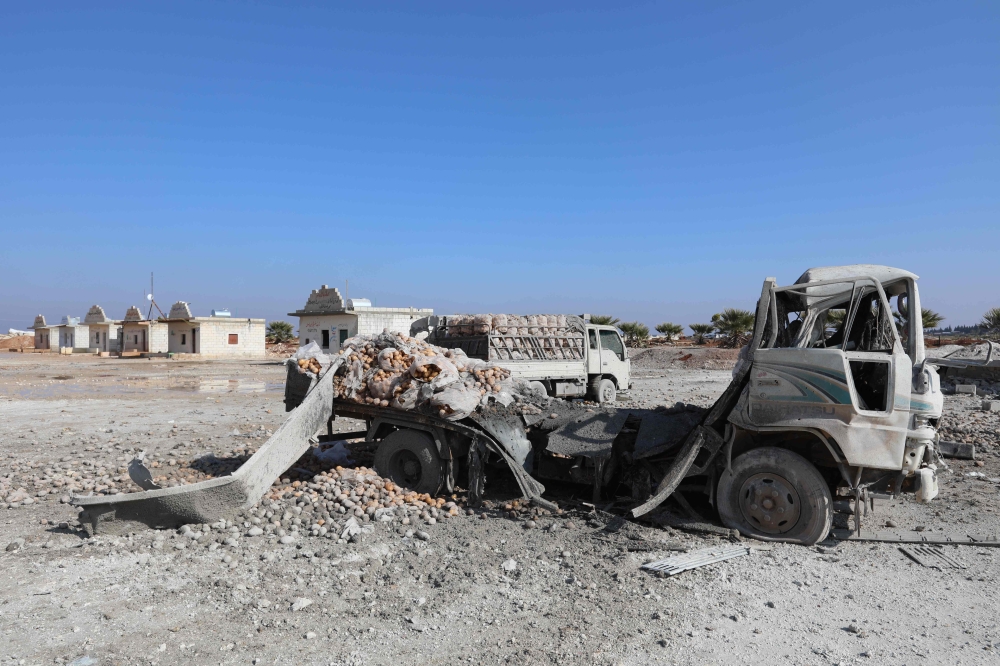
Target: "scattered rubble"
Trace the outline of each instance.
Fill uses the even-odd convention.
[[[999,548],[961,551],[965,571],[922,569],[896,552],[899,544],[846,542],[814,550],[778,544],[772,550],[661,578],[639,570],[642,564],[682,552],[745,546],[728,537],[622,520],[581,501],[563,503],[563,514],[533,506],[500,481],[490,488],[490,500],[470,516],[461,495],[433,498],[436,518],[426,497],[413,504],[371,471],[371,452],[358,442],[345,444],[357,466],[326,463],[310,451],[281,475],[256,507],[213,524],[90,538],[74,528],[75,510],[59,501],[71,484],[105,493],[136,491],[126,469],[135,451],[144,450],[152,475],[165,485],[228,474],[259,447],[281,422],[280,393],[204,395],[175,391],[90,401],[85,388],[101,371],[82,365],[53,367],[70,359],[44,358],[46,375],[72,375],[58,389],[84,388],[46,401],[4,400],[0,481],[10,490],[24,489],[33,501],[0,513],[3,612],[33,619],[29,635],[0,627],[0,663],[197,663],[210,662],[384,663],[468,660],[555,664],[596,663],[732,663],[767,659],[799,663],[901,662],[906,661],[989,663],[995,656]],[[944,421],[977,444],[977,461],[948,459],[938,506],[878,499],[865,525],[893,522],[916,537],[966,532],[1000,533],[1000,492],[987,479],[1000,476],[996,444],[978,437],[994,428],[999,414],[981,411],[981,397],[947,395]],[[730,373],[683,362],[640,382],[626,404],[707,403],[706,377],[724,388]],[[247,375],[280,381],[281,366],[248,366]],[[36,366],[5,367],[3,382],[15,382],[38,371]],[[377,518],[369,509],[393,511],[392,520]],[[922,612],[886,614],[916,604]],[[455,502],[455,517],[441,500]],[[708,519],[711,507],[694,505]],[[359,424],[342,423],[345,433]]]

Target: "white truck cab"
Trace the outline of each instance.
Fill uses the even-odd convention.
[[[631,362],[622,335],[615,327],[608,325],[595,325],[587,322],[587,371],[590,393],[602,403],[615,401],[617,392],[631,389]]]

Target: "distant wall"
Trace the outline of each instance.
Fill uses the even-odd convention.
[[[310,342],[315,342],[325,349],[334,352],[339,351],[340,347],[341,331],[345,332],[346,337],[352,337],[357,334],[357,317],[352,314],[332,314],[330,315],[304,315],[300,317],[299,336],[300,346],[304,346]],[[328,346],[323,347],[323,331],[327,331]]]
[[[117,335],[118,326],[114,324],[89,324],[89,341],[88,347],[95,348],[99,351],[117,351],[118,348]]]
[[[198,325],[194,322],[170,322],[167,324],[168,330],[168,351],[174,353],[193,353],[202,351],[198,348],[197,331]]]
[[[198,318],[196,321],[198,329],[197,337],[197,353],[203,356],[222,358],[228,357],[261,358],[265,356],[265,319],[213,318]]]
[[[409,335],[412,323],[431,314],[433,310],[421,310],[405,308],[382,308],[360,309],[340,314],[308,315],[300,315],[299,338],[301,346],[311,341],[323,346],[323,332],[328,331],[329,346],[324,348],[332,352],[339,352],[341,340],[359,335],[376,335],[384,330]]]

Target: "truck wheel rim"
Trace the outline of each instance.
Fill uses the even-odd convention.
[[[776,534],[786,533],[796,525],[799,519],[801,506],[798,495],[792,484],[779,475],[764,473],[752,476],[743,483],[740,492],[740,508],[745,520],[755,528],[765,533]]]
[[[399,452],[393,457],[391,468],[391,475],[394,481],[405,487],[412,488],[418,484],[422,476],[422,466],[417,456],[407,449]]]

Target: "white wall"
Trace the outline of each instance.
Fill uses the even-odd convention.
[[[168,324],[160,322],[151,322],[149,328],[150,342],[149,353],[164,353],[168,351]]]
[[[370,309],[359,309],[348,313],[300,316],[299,335],[300,345],[305,345],[309,341],[314,341],[322,346],[322,334],[324,330],[329,331],[329,352],[337,352],[340,348],[340,341],[360,334],[371,335],[380,333],[386,329],[393,332],[409,334],[412,321],[434,314],[432,310],[412,310],[408,308],[374,308]],[[341,335],[341,331],[346,331],[346,337]]]
[[[53,334],[57,332],[52,329],[46,328],[36,330],[34,334],[35,339],[34,343],[35,349],[48,349],[52,348],[50,341]]]
[[[168,351],[174,353],[193,353],[202,351],[197,346],[197,333],[193,332],[198,328],[198,324],[191,322],[170,322],[167,324],[168,330]]]
[[[203,356],[221,358],[229,357],[260,358],[265,357],[265,319],[215,318],[195,318],[198,328],[197,353]],[[235,344],[230,341],[230,335],[236,335]]]
[[[91,347],[89,340],[89,327],[81,324],[76,326],[60,326],[52,330],[53,336],[52,340],[57,342],[58,348],[70,348],[85,349]]]
[[[168,351],[168,343],[167,324],[158,322],[140,323],[126,323],[122,324],[124,341],[122,347],[124,351],[135,351],[155,353],[163,353]],[[135,341],[138,335],[138,342]]]
[[[346,337],[352,337],[357,334],[357,318],[352,314],[335,314],[331,315],[305,315],[300,318],[299,337],[301,346],[313,341],[322,346],[323,341],[322,331],[328,331],[329,346],[325,348],[333,352],[339,351],[340,347],[341,331],[346,331]]]
[[[117,351],[117,325],[113,324],[89,324],[89,343],[86,345],[90,348],[95,348],[99,351]]]
[[[124,323],[122,327],[122,336],[123,338],[122,351],[145,351],[145,345],[144,343],[146,326],[128,323]]]

